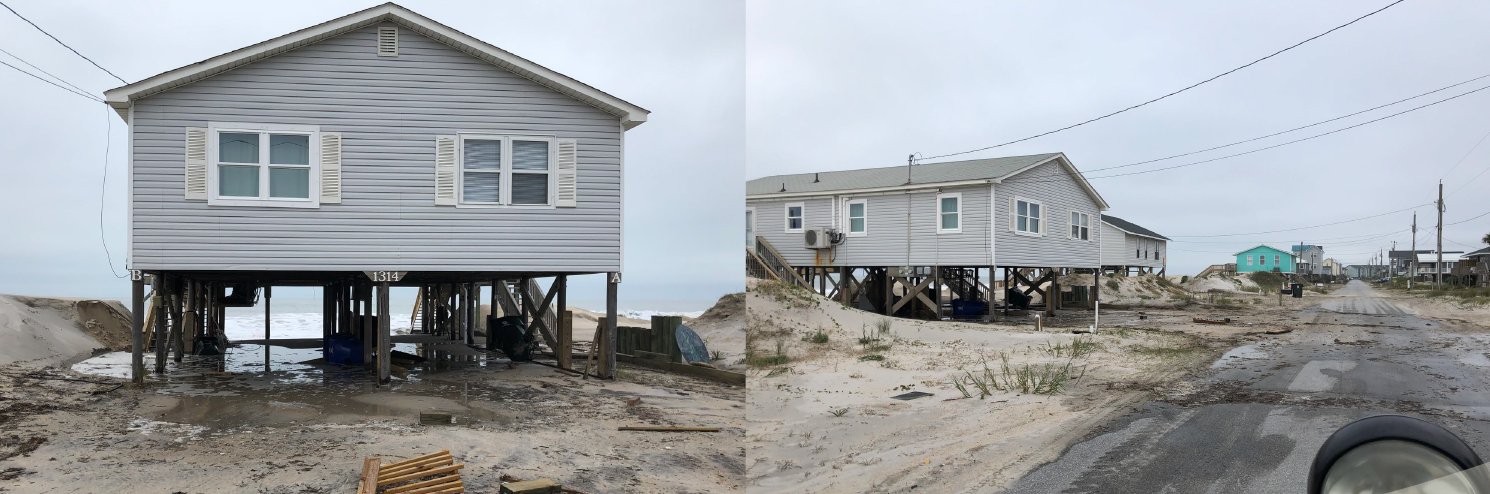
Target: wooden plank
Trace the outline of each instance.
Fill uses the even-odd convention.
[[[559,493],[562,487],[556,482],[550,479],[536,479],[534,480],[507,482],[502,484],[500,488],[500,494],[548,494]]]
[[[463,486],[461,479],[457,476],[445,477],[453,481],[444,484],[408,491],[404,494],[420,494],[443,493],[454,493],[465,492]]]
[[[389,464],[384,466],[383,469],[385,470],[418,462],[442,456],[450,456],[450,452],[447,450],[441,450],[441,451]]]
[[[396,467],[384,466],[380,469],[379,479],[381,480],[408,474],[423,470],[445,466],[453,464],[453,459],[448,455],[421,460],[419,462],[404,464]]]
[[[396,487],[384,490],[384,494],[394,494],[415,492],[433,487],[442,488],[448,487],[452,484],[459,484],[461,480],[460,475],[451,475]]]
[[[427,476],[443,474],[455,472],[464,467],[462,463],[447,466],[403,475],[386,479],[379,479],[377,482],[379,486],[411,480]]]
[[[665,432],[718,432],[722,429],[715,427],[700,427],[678,426],[621,426],[616,430],[621,431]]]
[[[381,458],[377,457],[369,457],[364,460],[364,467],[360,478],[358,492],[360,494],[376,494],[377,488],[377,479],[379,474]]]
[[[663,371],[681,374],[727,384],[738,385],[745,385],[745,374],[694,365],[662,361],[624,355],[617,355],[618,360],[631,364]]]

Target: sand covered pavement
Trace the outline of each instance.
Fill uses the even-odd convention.
[[[748,293],[751,363],[748,382],[747,487],[751,492],[904,492],[913,488],[930,492],[994,492],[1029,470],[1056,457],[1064,447],[1131,404],[1215,360],[1224,351],[1243,342],[1266,338],[1289,323],[1282,316],[1304,304],[1292,301],[1283,307],[1200,307],[1103,312],[1103,330],[1094,335],[1071,334],[1071,328],[1086,326],[1072,320],[1038,333],[1027,323],[982,324],[891,319],[855,310],[779,283],[761,282]],[[1195,317],[1234,318],[1235,324],[1209,325],[1190,322]],[[898,400],[891,397],[914,390],[932,395],[912,400]],[[1065,319],[1091,318],[1078,312]]]

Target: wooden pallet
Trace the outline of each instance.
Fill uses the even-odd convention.
[[[358,490],[358,494],[430,494],[461,493],[465,492],[459,471],[464,465],[454,463],[448,449],[439,452],[384,465],[379,457],[365,458]]]

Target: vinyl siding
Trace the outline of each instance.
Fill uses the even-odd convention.
[[[996,264],[1002,266],[1033,267],[1097,267],[1099,262],[1098,239],[1105,229],[1093,227],[1091,239],[1086,241],[1069,238],[1070,213],[1074,210],[1089,214],[1093,224],[1100,224],[1099,205],[1058,162],[1049,162],[1026,171],[997,185],[995,228]],[[1036,237],[1016,234],[1009,219],[1014,212],[1012,199],[1019,197],[1041,202],[1046,211],[1046,230],[1044,236]]]
[[[938,233],[937,190],[861,196],[841,195],[803,200],[753,200],[748,203],[757,210],[759,231],[795,266],[985,266],[989,265],[989,185],[946,188],[941,193],[961,193],[961,233]],[[807,203],[807,227],[835,227],[847,233],[846,201],[864,199],[866,206],[866,235],[849,236],[832,251],[806,249],[801,233],[783,234],[785,204],[799,201]],[[909,232],[906,227],[909,209]]]
[[[622,132],[619,118],[541,85],[481,61],[401,27],[398,57],[376,56],[376,24],[138,101],[133,110],[131,267],[135,269],[258,270],[342,270],[607,272],[621,269]],[[309,209],[210,206],[183,198],[184,137],[186,127],[207,127],[209,122],[317,125],[321,131],[342,133],[342,202]],[[578,208],[461,208],[434,205],[434,136],[461,132],[576,138],[578,142]]]

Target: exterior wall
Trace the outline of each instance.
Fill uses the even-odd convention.
[[[133,269],[503,271],[604,272],[621,270],[621,191],[622,131],[619,118],[400,27],[398,57],[377,57],[374,25],[138,101],[133,108],[131,262]],[[207,127],[209,122],[317,125],[321,131],[342,133],[342,202],[311,209],[208,206],[206,201],[183,199],[184,137],[186,127]],[[461,208],[434,205],[435,136],[460,132],[548,136],[578,139],[578,208]]]
[[[1294,273],[1296,268],[1293,256],[1287,252],[1263,246],[1259,246],[1240,253],[1236,255],[1237,273],[1244,273],[1265,271],[1272,272],[1275,268],[1284,273]],[[1256,259],[1258,255],[1267,255],[1267,264],[1259,264]],[[1253,263],[1247,263],[1248,255],[1253,257]],[[1280,261],[1282,265],[1276,264],[1274,255]]]
[[[1129,234],[1104,224],[1104,235],[1102,248],[1104,255],[1101,263],[1105,266],[1117,266],[1163,268],[1167,257],[1167,243],[1161,240]],[[1114,241],[1120,237],[1122,241]]]
[[[1299,262],[1304,264],[1303,268],[1304,274],[1327,274],[1324,269],[1322,264],[1324,260],[1323,249],[1318,246],[1309,246],[1303,250],[1298,252],[1299,258]],[[1297,246],[1289,248],[1292,250]]]
[[[996,254],[996,264],[1002,266],[1039,267],[1098,267],[1099,261],[1098,239],[1103,231],[1098,204],[1059,163],[1051,162],[1034,168],[997,185],[994,223]],[[1041,202],[1046,215],[1047,229],[1044,236],[1034,237],[1016,234],[1010,220],[1014,212],[1013,198],[1017,196]],[[1090,214],[1091,239],[1086,241],[1069,239],[1070,214],[1073,209]],[[1062,177],[1070,180],[1057,180]]]
[[[944,188],[941,192],[961,194],[961,233],[938,233],[937,191],[931,190],[870,195],[836,195],[802,199],[749,200],[747,206],[755,209],[757,234],[763,236],[794,266],[899,266],[910,265],[989,266],[989,185]],[[865,200],[866,232],[861,236],[851,235],[831,251],[805,248],[802,232],[785,232],[785,208],[787,204],[801,202],[804,206],[804,228],[836,228],[841,232],[847,233],[846,202],[859,199]]]

